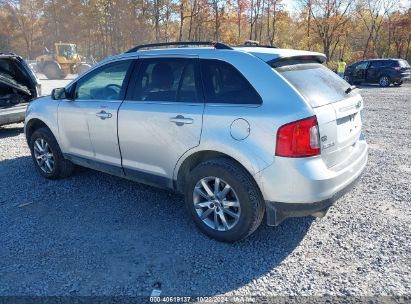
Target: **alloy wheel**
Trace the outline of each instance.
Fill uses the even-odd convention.
[[[34,151],[34,156],[39,167],[42,171],[48,174],[52,173],[54,169],[55,163],[54,155],[53,154],[49,145],[46,141],[46,140],[42,138],[39,138],[35,140],[33,149]]]
[[[382,76],[384,77],[381,77],[380,81],[380,85],[386,87],[387,85],[388,87],[390,83],[390,79],[386,76]]]
[[[218,177],[205,177],[198,181],[193,192],[193,200],[196,213],[203,223],[212,229],[219,231],[227,231],[233,229],[237,224],[240,218],[241,212],[240,203],[237,195],[232,187],[225,181]]]

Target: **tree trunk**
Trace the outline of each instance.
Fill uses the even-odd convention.
[[[180,21],[179,32],[179,36],[178,41],[182,41],[183,32],[184,20],[184,0],[181,0],[180,9]]]

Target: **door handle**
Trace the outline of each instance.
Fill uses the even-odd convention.
[[[102,111],[101,111],[97,113],[96,112],[96,116],[103,120],[109,118],[113,117],[112,116],[112,114],[104,111],[103,109]]]
[[[176,123],[175,124],[178,126],[183,126],[185,124],[192,124],[194,120],[191,118],[185,118],[185,117],[181,115],[177,115],[176,117],[170,118],[170,122]]]

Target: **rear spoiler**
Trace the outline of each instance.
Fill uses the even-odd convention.
[[[271,60],[267,62],[272,68],[277,68],[282,66],[299,64],[308,63],[321,63],[325,62],[326,58],[326,56],[322,54],[315,54],[311,55],[301,55],[286,57],[281,57]]]

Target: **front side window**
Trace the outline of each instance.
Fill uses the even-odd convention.
[[[197,59],[181,58],[154,58],[152,59],[142,59],[137,78],[135,89],[132,96],[132,100],[145,101],[178,102],[200,102],[196,69],[196,65]]]
[[[367,68],[368,64],[368,62],[360,62],[355,68],[356,71],[362,70]]]
[[[74,100],[116,100],[120,99],[127,72],[131,64],[131,60],[124,60],[105,65],[86,75],[77,82],[74,94]]]
[[[262,102],[261,98],[251,85],[240,72],[231,65],[223,61],[217,60],[201,60],[201,68],[206,100],[207,103],[218,103],[241,104],[261,104]]]

